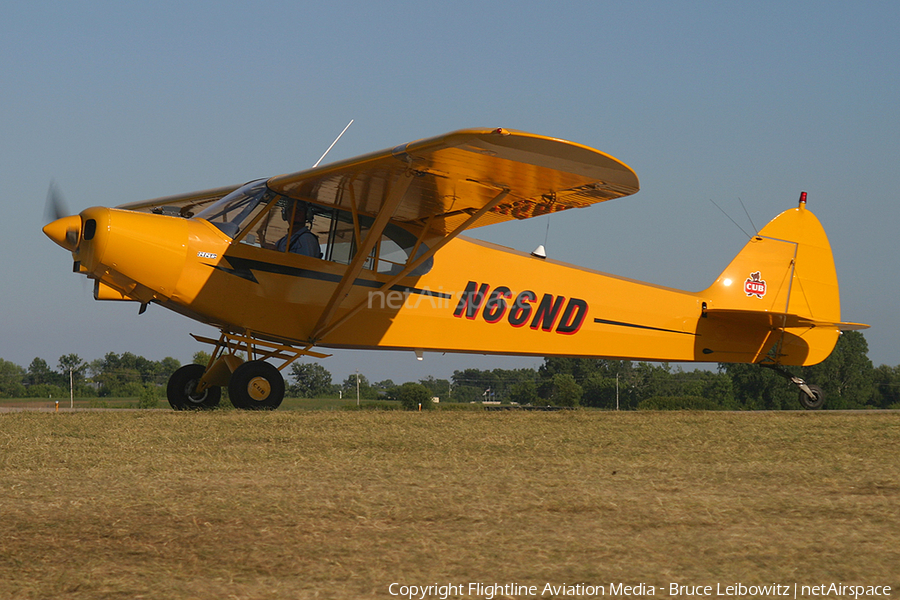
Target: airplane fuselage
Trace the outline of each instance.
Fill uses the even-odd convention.
[[[228,331],[243,332],[284,343],[339,348],[367,348],[539,356],[560,355],[662,361],[755,362],[775,343],[768,325],[719,319],[706,312],[717,306],[714,292],[695,293],[648,284],[534,256],[497,245],[460,236],[443,247],[427,274],[406,278],[382,290],[390,275],[362,269],[335,316],[338,320],[355,307],[359,310],[319,340],[312,337],[317,322],[346,269],[344,264],[237,243],[206,221],[95,207],[83,213],[83,219],[98,222],[92,240],[84,240],[78,251],[81,270],[97,281],[97,299],[135,299],[145,304],[153,302]],[[776,276],[782,280],[794,256],[785,256]]]

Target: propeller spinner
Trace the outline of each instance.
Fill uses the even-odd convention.
[[[49,238],[62,247],[74,252],[78,246],[81,227],[81,216],[70,214],[63,197],[56,184],[52,182],[48,191],[45,207],[45,220],[49,221],[42,230]]]

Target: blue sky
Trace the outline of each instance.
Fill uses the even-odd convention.
[[[41,234],[44,199],[51,178],[57,181],[73,211],[235,183],[310,167],[351,118],[356,121],[328,158],[336,160],[461,128],[501,126],[569,139],[610,153],[637,170],[643,189],[637,195],[584,210],[476,230],[474,236],[530,252],[547,234],[549,256],[595,269],[692,291],[706,288],[742,246],[746,237],[710,202],[711,198],[749,231],[742,201],[757,227],[796,203],[801,189],[829,233],[842,286],[842,318],[872,324],[866,334],[874,364],[900,365],[900,323],[896,315],[900,271],[896,241],[900,212],[896,196],[900,139],[900,5],[894,2],[483,2],[141,2],[28,2],[0,8],[0,173],[3,183],[0,309],[0,357],[26,366],[37,355],[54,365],[59,355],[74,352],[91,361],[109,351],[188,360],[200,347],[187,333],[211,334],[211,329],[155,306],[139,317],[135,305],[93,302],[89,282],[72,274],[70,257]],[[357,369],[375,380],[449,376],[455,368],[537,366],[541,360],[428,355],[420,364],[410,353],[347,352],[323,361],[338,381]]]

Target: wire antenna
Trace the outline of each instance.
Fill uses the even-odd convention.
[[[710,202],[714,204],[731,222],[749,238],[752,238],[753,236],[749,234],[726,212],[716,203],[710,198]]]
[[[759,233],[759,229],[755,226],[755,224],[750,216],[748,211],[745,206],[740,197],[739,196],[739,201],[746,215],[752,226],[755,233]]]
[[[313,168],[317,167],[334,146],[347,130],[354,121],[352,118],[347,125],[337,137],[314,165]]]

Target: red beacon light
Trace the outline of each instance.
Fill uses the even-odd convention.
[[[800,195],[799,206],[805,208],[807,201],[807,193],[803,190]]]

